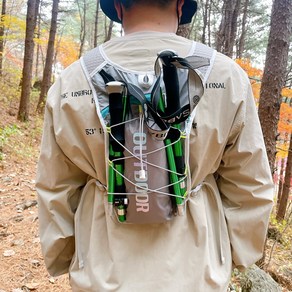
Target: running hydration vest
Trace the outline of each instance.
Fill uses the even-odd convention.
[[[205,84],[212,66],[215,54],[215,50],[194,42],[194,50],[193,55],[181,59],[173,50],[165,50],[158,53],[154,68],[154,73],[132,72],[113,65],[104,59],[99,46],[88,53],[81,59],[82,66],[92,89],[98,115],[105,132],[105,148],[107,155],[107,198],[108,210],[111,216],[115,216],[119,222],[130,223],[161,223],[170,220],[176,215],[184,215],[186,202],[191,191],[191,179],[189,165],[189,137],[197,105],[203,95]]]

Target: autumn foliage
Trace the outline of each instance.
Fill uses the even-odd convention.
[[[256,103],[258,105],[260,94],[261,81],[263,73],[263,71],[252,66],[251,61],[248,59],[236,59],[237,64],[241,65],[240,66],[247,74],[249,76],[252,87],[253,92]]]
[[[289,142],[289,136],[292,131],[292,110],[291,105],[292,93],[292,89],[288,88],[282,88],[282,101],[280,111],[280,117],[278,125],[278,130],[279,138],[278,136],[277,154],[277,158],[286,158],[288,154]],[[258,105],[260,94],[261,82],[263,71],[254,67],[251,63],[249,59],[237,59],[236,61],[245,71],[250,79],[256,104]]]

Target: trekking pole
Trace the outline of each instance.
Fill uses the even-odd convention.
[[[180,175],[180,177],[183,177],[185,174],[185,163],[183,153],[183,146],[181,141],[181,137],[180,135],[180,139],[173,145],[177,171]],[[182,196],[185,196],[186,188],[185,182],[183,179],[180,183],[181,193],[182,191]],[[181,128],[180,124],[174,124],[173,127],[179,130],[181,136]]]
[[[166,137],[164,141],[166,147],[166,151],[167,159],[170,171],[169,178],[170,176],[170,182],[173,187],[173,191],[175,196],[175,200],[178,210],[179,215],[183,215],[183,198],[182,193],[179,182],[179,177],[177,174],[176,160],[173,147],[172,146],[172,142],[170,138]],[[161,97],[159,101],[159,102],[158,106],[161,112],[164,112],[164,105],[162,97]]]
[[[172,64],[173,57],[177,56],[175,52],[168,50],[160,53],[158,57],[162,60],[163,80],[165,85],[166,97],[166,104],[165,115],[168,117],[173,115],[179,111],[181,107],[180,103],[179,88],[179,84],[176,66]],[[180,178],[184,175],[185,169],[182,144],[181,141],[181,137],[174,144],[171,148],[171,140],[166,138],[165,143],[167,147],[167,154],[171,170],[175,172],[181,174],[179,175],[172,173],[170,175],[171,183],[174,183],[174,190],[176,197],[176,201],[178,209],[178,213],[182,215],[184,211],[183,208],[185,188],[184,180],[180,182]],[[180,131],[180,124],[174,122],[172,126]]]
[[[112,209],[114,204],[117,207],[119,220],[122,222],[126,220],[126,215],[127,197],[123,195],[118,195],[114,196],[114,193],[125,193],[125,189],[124,180],[122,174],[124,173],[123,146],[125,142],[124,131],[124,122],[126,117],[127,107],[127,100],[126,87],[124,83],[116,81],[111,81],[106,84],[106,89],[109,96],[109,110],[111,119],[110,124],[109,149],[109,153],[110,165],[108,179],[108,198],[109,208]]]
[[[179,84],[176,66],[171,63],[173,57],[176,56],[176,53],[170,50],[166,50],[161,52],[158,57],[162,60],[163,78],[163,79],[165,86],[167,104],[166,105],[165,112],[166,116],[169,116],[176,112],[180,109],[179,88]]]

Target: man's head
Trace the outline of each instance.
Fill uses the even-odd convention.
[[[186,24],[191,22],[192,18],[195,13],[197,9],[197,4],[195,0],[100,0],[101,8],[106,15],[111,19],[119,23],[123,22],[120,15],[119,17],[119,11],[116,9],[117,5],[121,5],[124,9],[129,10],[136,6],[156,7],[163,10],[171,5],[176,5],[177,11],[177,15],[181,17],[179,17],[179,24]],[[181,13],[179,13],[178,8],[181,7]]]

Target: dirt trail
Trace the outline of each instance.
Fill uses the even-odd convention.
[[[13,111],[9,114],[2,108],[0,111],[1,121],[0,128],[6,130],[7,134],[0,136],[5,138],[1,145],[2,159],[0,162],[0,271],[0,292],[41,291],[64,292],[71,291],[69,287],[67,276],[56,278],[51,277],[47,272],[45,268],[43,258],[41,253],[38,232],[38,223],[37,198],[35,188],[35,175],[38,152],[41,125],[36,121],[32,121],[24,125],[17,123]]]

